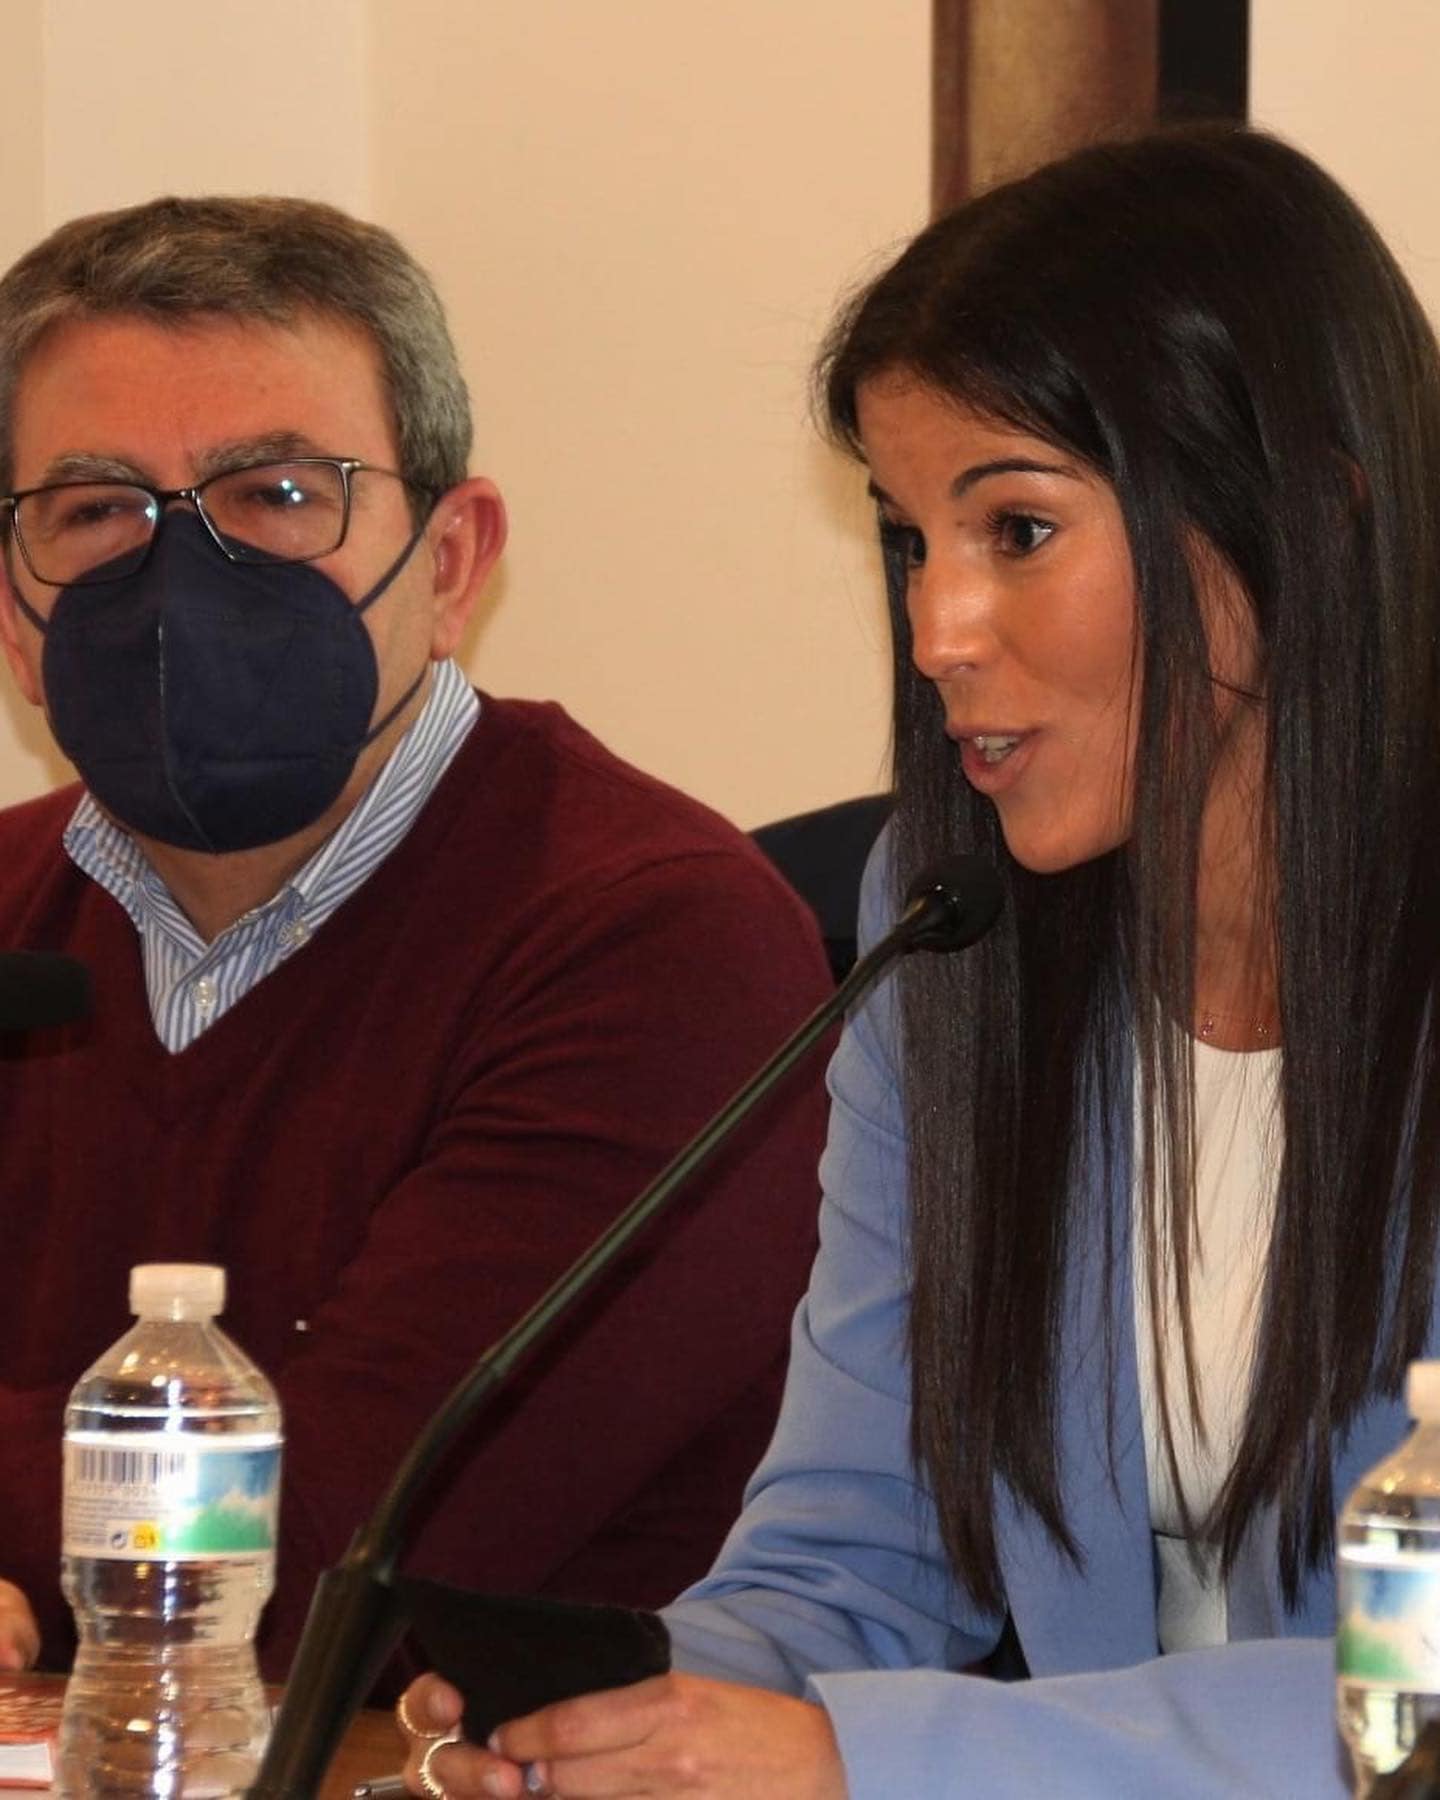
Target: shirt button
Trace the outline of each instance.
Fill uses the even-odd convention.
[[[205,1016],[213,1011],[217,997],[215,982],[206,976],[193,982],[191,989],[191,999],[198,1012]]]
[[[279,934],[280,941],[286,948],[296,948],[308,941],[311,931],[305,922],[298,919],[282,928]]]

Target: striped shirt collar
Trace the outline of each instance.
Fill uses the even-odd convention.
[[[374,872],[409,830],[477,719],[480,702],[454,661],[437,665],[427,701],[355,808],[270,901],[243,916],[206,945],[132,835],[105,816],[89,793],[83,794],[64,834],[64,847],[75,864],[123,906],[139,933],[150,1008],[157,1034],[170,1051],[182,1050],[310,938]]]

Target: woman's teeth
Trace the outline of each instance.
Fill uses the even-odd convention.
[[[987,764],[996,764],[1003,760],[1014,748],[1019,741],[1019,735],[1007,736],[988,734],[975,736],[972,740]]]

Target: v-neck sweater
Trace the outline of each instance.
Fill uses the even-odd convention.
[[[278,1386],[286,1431],[278,1587],[261,1628],[262,1663],[275,1676],[288,1662],[317,1572],[337,1561],[426,1416],[479,1353],[519,1317],[830,986],[810,915],[743,835],[696,803],[622,763],[552,705],[485,699],[481,717],[405,840],[312,939],[180,1054],[164,1049],[151,1024],[135,930],[117,902],[75,868],[59,846],[73,787],[0,813],[0,946],[64,950],[92,969],[96,1004],[88,1024],[0,1043],[0,1570],[27,1590],[42,1622],[45,1665],[64,1666],[73,1641],[58,1584],[59,1440],[64,1397],[77,1375],[126,1328],[126,1270],[137,1261],[215,1261],[230,1272],[225,1326]],[[706,1567],[771,1426],[788,1325],[812,1253],[822,1089],[815,1075],[793,1083],[631,1253],[558,1344],[529,1366],[474,1432],[428,1509],[411,1569],[494,1589],[657,1604]]]

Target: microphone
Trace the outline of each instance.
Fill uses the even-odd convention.
[[[508,1332],[489,1348],[450,1394],[416,1440],[368,1522],[361,1526],[340,1565],[320,1576],[269,1741],[250,1794],[263,1800],[312,1800],[341,1736],[400,1636],[405,1612],[394,1579],[409,1517],[436,1467],[456,1438],[524,1360],[550,1338],[643,1228],[690,1180],[843,1012],[901,956],[919,950],[947,953],[971,945],[993,925],[1003,901],[1002,884],[993,867],[978,857],[955,855],[929,866],[909,887],[902,917],[888,935],[855,964],[849,975]]]
[[[1003,888],[993,866],[977,857],[956,854],[928,866],[907,888],[906,909],[897,927],[865,960],[882,954],[894,936],[904,932],[901,953],[921,949],[945,954],[968,947],[988,931],[997,918],[1003,901]]]
[[[89,971],[84,964],[73,958],[59,953],[20,950],[0,953],[0,1032],[22,1032],[71,1024],[88,1017],[92,1001]]]

